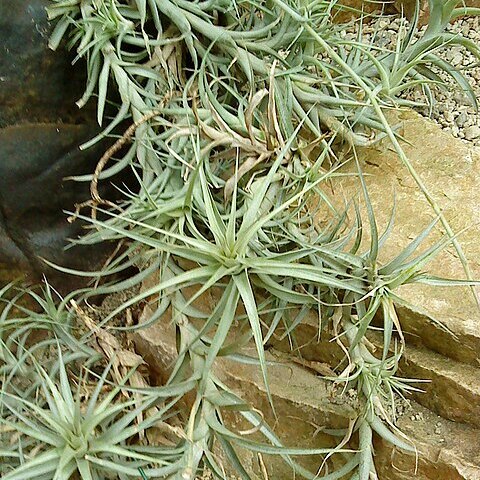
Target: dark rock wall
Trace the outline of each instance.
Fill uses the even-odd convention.
[[[75,103],[82,95],[85,84],[85,64],[80,62],[72,68],[72,55],[63,49],[53,53],[47,46],[52,27],[48,23],[45,8],[50,0],[0,0],[0,268],[14,268],[29,272],[36,280],[46,272],[64,286],[65,278],[53,273],[40,258],[46,258],[60,265],[83,269],[94,268],[107,253],[108,248],[95,248],[88,251],[78,247],[64,251],[69,238],[78,237],[84,227],[79,221],[69,225],[63,210],[73,210],[74,204],[89,199],[89,184],[63,180],[68,176],[91,173],[102,154],[112,141],[108,140],[83,153],[77,147],[100,131],[95,122],[95,105],[92,101],[86,108],[79,110]],[[109,198],[119,194],[111,187],[111,180],[104,183],[104,194]],[[115,182],[122,183],[124,179],[116,177]]]

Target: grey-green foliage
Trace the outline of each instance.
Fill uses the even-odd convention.
[[[462,45],[478,57],[478,45],[461,36],[445,33],[445,26],[450,18],[477,11],[459,6],[462,2],[430,0],[430,23],[424,34],[415,42],[416,23],[393,51],[385,51],[363,41],[360,33],[357,41],[345,41],[339,34],[340,28],[331,21],[338,8],[337,1],[214,1],[202,2],[142,0],[132,2],[108,0],[87,2],[60,0],[53,2],[48,14],[58,22],[50,44],[54,49],[67,31],[71,31],[68,44],[87,60],[88,79],[85,94],[78,102],[81,107],[97,90],[98,94],[98,121],[102,123],[110,77],[114,79],[121,101],[117,114],[104,131],[103,136],[128,117],[140,124],[134,134],[134,145],[122,160],[103,172],[100,178],[106,178],[127,165],[137,163],[141,169],[142,187],[139,198],[147,202],[150,184],[162,185],[162,200],[172,198],[171,191],[177,193],[193,162],[191,135],[199,136],[203,155],[214,149],[222,170],[234,167],[235,152],[239,152],[239,176],[268,161],[287,139],[293,136],[292,146],[317,142],[327,149],[323,134],[333,132],[352,145],[369,145],[387,136],[441,221],[448,235],[454,239],[454,234],[435,200],[430,194],[403,151],[394,132],[385,117],[385,108],[402,105],[401,91],[421,84],[429,95],[430,83],[442,84],[437,73],[439,68],[451,76],[472,102],[477,103],[471,88],[463,75],[436,54],[444,46]],[[468,263],[455,238],[454,245],[469,276]],[[222,187],[222,178],[212,169],[211,184]],[[141,123],[145,116],[158,111],[154,120]],[[294,133],[299,122],[303,122],[302,132]],[[231,195],[231,183],[227,181],[226,195]]]
[[[55,49],[63,38],[87,61],[88,81],[80,107],[96,94],[99,124],[106,123],[105,109],[112,86],[119,94],[118,112],[100,135],[107,135],[122,123],[133,124],[121,142],[132,141],[121,159],[104,158],[94,176],[77,177],[77,181],[93,181],[91,206],[104,220],[77,214],[95,227],[80,242],[93,244],[105,239],[123,239],[125,247],[103,271],[93,273],[98,280],[136,265],[140,272],[124,281],[73,294],[79,299],[129,288],[156,274],[160,280],[122,305],[101,321],[103,325],[137,302],[149,301],[154,311],[147,324],[163,320],[169,311],[178,336],[178,358],[165,389],[142,390],[143,403],[131,404],[115,397],[124,387],[112,387],[106,402],[97,398],[86,413],[81,411],[72,381],[76,358],[65,367],[65,353],[77,343],[87,354],[90,334],[81,335],[71,330],[73,314],[64,300],[58,308],[68,327],[50,331],[48,350],[53,365],[38,368],[38,354],[22,343],[15,352],[10,335],[3,340],[5,365],[16,364],[10,354],[25,352],[23,365],[34,377],[25,396],[20,395],[15,374],[5,384],[2,400],[4,425],[22,432],[16,444],[2,445],[5,478],[21,478],[26,473],[43,478],[66,478],[77,469],[83,480],[111,474],[126,478],[193,478],[206,466],[220,479],[226,475],[212,447],[216,442],[241,478],[249,478],[237,455],[236,446],[281,457],[304,478],[319,478],[295,462],[295,455],[336,455],[345,458],[344,467],[322,478],[340,478],[349,473],[362,480],[375,477],[372,441],[373,430],[400,448],[415,450],[395,425],[395,398],[414,388],[395,374],[405,345],[394,304],[402,301],[394,291],[406,283],[472,284],[434,279],[423,273],[424,265],[450,241],[460,249],[451,230],[402,150],[394,129],[385,119],[385,109],[404,104],[402,90],[420,84],[428,94],[430,84],[439,82],[436,71],[443,68],[471,98],[469,83],[436,54],[444,45],[461,44],[478,55],[478,47],[465,39],[444,33],[449,19],[467,11],[455,2],[430,1],[431,21],[424,35],[415,42],[416,24],[392,52],[362,41],[344,41],[332,19],[338,7],[335,1],[219,1],[191,2],[183,0],[54,0],[48,14],[58,21],[50,43]],[[264,345],[275,335],[286,337],[295,345],[295,328],[312,312],[319,318],[319,334],[334,329],[335,339],[348,354],[337,368],[335,380],[357,389],[360,401],[355,428],[360,437],[359,452],[337,449],[306,449],[283,446],[262,418],[216,377],[213,366],[219,357],[258,364],[273,410]],[[435,222],[398,256],[383,266],[378,255],[394,223],[380,234],[358,162],[358,175],[368,216],[363,218],[355,202],[338,212],[326,195],[328,182],[340,173],[341,162],[336,158],[337,146],[344,141],[353,147],[371,144],[387,136],[430,202],[449,236],[419,254],[418,247],[434,226]],[[158,403],[157,414],[162,418],[188,390],[192,403],[177,444],[167,448],[126,445],[137,414]],[[108,212],[94,187],[98,179],[106,179],[123,168],[131,168],[139,182],[139,192],[125,191],[125,200]],[[225,427],[222,413],[233,408],[264,437],[263,443]],[[367,338],[374,317],[382,319],[383,350],[374,356]],[[215,291],[216,302],[209,311],[198,307],[197,298]],[[256,348],[257,358],[246,357],[240,349],[252,341]],[[57,315],[54,301],[42,306],[50,317]],[[135,428],[148,429],[154,420],[146,420]],[[33,425],[45,431],[42,437],[32,434]],[[364,229],[368,229],[369,244],[364,241]],[[173,403],[164,402],[171,390]]]
[[[25,437],[20,439],[18,453],[13,450],[9,457],[14,458],[16,462],[4,462],[1,468],[4,472],[2,478],[9,480],[48,479],[61,480],[68,479],[77,471],[83,479],[128,478],[138,475],[138,468],[145,465],[154,465],[144,470],[151,476],[162,476],[176,470],[182,448],[170,448],[162,453],[161,448],[129,445],[129,440],[165,418],[165,413],[175,404],[175,400],[165,403],[156,412],[145,419],[137,422],[138,415],[148,410],[173,393],[166,388],[164,393],[156,390],[142,394],[140,400],[136,394],[127,400],[117,401],[123,386],[115,386],[106,394],[101,395],[110,366],[105,369],[88,399],[82,398],[88,404],[83,406],[80,391],[81,381],[76,387],[69,381],[64,359],[59,351],[58,376],[37,365],[41,389],[37,398],[29,399],[2,391],[2,405],[5,413],[1,423],[10,431]],[[45,398],[44,406],[40,399]]]

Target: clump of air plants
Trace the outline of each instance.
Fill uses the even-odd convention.
[[[424,265],[443,247],[452,242],[469,270],[453,232],[403,152],[395,128],[386,120],[385,111],[407,104],[400,94],[416,84],[428,94],[431,84],[439,81],[434,69],[442,68],[469,94],[466,79],[436,55],[445,43],[461,45],[478,56],[478,46],[445,30],[450,19],[470,12],[453,1],[430,1],[430,24],[415,43],[416,19],[407,34],[390,51],[362,41],[361,32],[356,40],[346,40],[332,19],[339,7],[335,1],[228,1],[188,2],[180,0],[54,0],[48,11],[57,24],[50,43],[56,49],[63,38],[87,64],[87,85],[79,107],[96,95],[98,123],[108,123],[101,134],[83,147],[130,125],[101,159],[94,174],[76,179],[91,182],[92,199],[79,206],[70,219],[83,218],[91,222],[92,230],[78,242],[92,244],[108,239],[123,241],[123,249],[100,271],[91,273],[97,280],[135,265],[140,272],[127,280],[75,293],[59,304],[68,321],[62,335],[52,332],[48,352],[54,360],[49,369],[39,366],[31,346],[20,343],[15,353],[30,362],[21,364],[36,376],[27,394],[20,396],[14,375],[2,390],[3,425],[20,432],[12,443],[2,439],[2,478],[68,478],[76,472],[84,480],[103,478],[194,478],[207,467],[217,478],[228,478],[213,449],[219,446],[239,476],[249,479],[234,446],[281,456],[299,476],[313,480],[324,472],[310,472],[295,462],[296,455],[341,455],[345,466],[324,478],[376,478],[372,440],[373,431],[400,448],[415,452],[413,445],[395,426],[395,397],[414,388],[395,374],[405,346],[394,303],[402,301],[394,291],[404,283],[443,283],[423,273]],[[359,400],[358,417],[349,433],[358,432],[359,450],[344,447],[309,449],[285,447],[259,415],[215,376],[214,367],[217,357],[241,358],[241,346],[253,341],[272,409],[264,346],[280,327],[294,337],[296,326],[312,311],[322,319],[319,329],[335,326],[336,338],[346,353],[342,371],[332,380],[356,389]],[[80,304],[93,295],[106,294],[137,285],[155,273],[159,281],[121,305],[92,329],[105,327],[109,321],[138,302],[149,300],[154,312],[147,324],[162,320],[168,310],[176,327],[178,357],[166,386],[156,387],[125,385],[138,364],[119,378],[106,351],[95,354],[102,369],[92,363],[88,368],[100,379],[85,411],[79,390],[82,368],[73,360],[67,367],[64,352],[77,343],[91,350],[90,335],[76,332],[71,319],[85,319]],[[387,137],[433,207],[448,236],[424,252],[417,252],[433,225],[387,265],[379,263],[378,254],[389,232],[380,235],[358,161],[357,166],[367,212],[367,227],[355,203],[337,212],[324,188],[343,164],[336,155],[338,145],[367,146]],[[124,200],[116,204],[99,196],[96,185],[124,168],[131,168],[138,180],[138,192],[125,191]],[[174,427],[175,441],[161,445],[145,445],[144,435],[159,422],[167,425],[188,392],[191,406],[181,426]],[[266,440],[251,440],[225,425],[222,412],[235,408]],[[367,337],[373,318],[380,313],[384,348],[380,354],[372,353]],[[214,289],[218,300],[208,312],[195,308],[195,300]],[[321,227],[314,221],[313,205],[331,212],[331,221]],[[119,101],[114,119],[104,117],[106,101]],[[231,334],[238,329],[242,340],[231,344]],[[369,228],[369,245],[365,248],[362,235]],[[6,343],[6,362],[14,342]],[[444,284],[472,284],[445,280]],[[347,222],[352,208],[354,223]]]

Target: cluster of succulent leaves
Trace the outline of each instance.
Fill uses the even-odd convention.
[[[239,448],[282,457],[296,474],[305,478],[376,478],[372,437],[373,431],[399,448],[415,452],[411,443],[395,426],[395,399],[412,389],[407,380],[395,376],[404,347],[401,326],[395,312],[396,288],[409,283],[470,284],[434,278],[423,273],[426,263],[451,241],[463,255],[453,233],[401,148],[397,134],[384,115],[388,109],[411,104],[401,97],[406,88],[423,88],[427,101],[433,101],[431,86],[441,86],[439,71],[447,72],[473,103],[476,98],[464,77],[437,54],[444,46],[461,45],[480,57],[477,45],[444,29],[453,17],[477,11],[457,5],[462,2],[430,0],[430,24],[419,38],[416,18],[391,52],[363,41],[361,32],[355,41],[346,41],[334,17],[343,10],[336,1],[276,0],[53,0],[47,13],[56,23],[50,46],[57,49],[63,38],[87,65],[87,85],[79,107],[96,96],[98,122],[107,126],[85,148],[107,135],[117,139],[116,158],[107,157],[95,174],[76,177],[75,181],[92,182],[92,215],[78,211],[73,216],[91,222],[92,230],[77,242],[89,245],[106,240],[120,241],[122,247],[100,272],[69,272],[92,277],[95,285],[58,301],[49,287],[40,294],[5,289],[0,328],[2,381],[0,443],[0,475],[8,479],[195,478],[207,468],[215,477],[226,478],[230,469],[243,479],[250,478],[237,454]],[[345,354],[342,362],[334,366],[335,381],[356,389],[360,400],[355,423],[341,435],[358,432],[358,448],[348,450],[340,440],[337,448],[304,448],[282,444],[260,414],[228,388],[214,372],[219,357],[258,366],[273,410],[265,348],[273,339],[288,338],[294,346],[296,327],[313,314],[318,320],[319,335],[331,333]],[[134,305],[147,301],[152,313],[146,323],[115,328],[126,330],[145,328],[156,322],[173,322],[176,330],[178,357],[165,386],[138,386],[130,381],[138,365],[126,371],[119,382],[114,358],[105,359],[92,344],[92,332],[79,330],[79,308],[93,295],[106,295],[141,285],[148,278],[150,284],[101,320],[100,329]],[[395,258],[381,264],[378,254],[393,227],[393,219],[380,234],[354,148],[373,144],[387,137],[437,213],[436,221]],[[345,163],[336,153],[346,146],[351,150],[367,215],[362,215],[354,200],[341,210],[330,201],[327,188]],[[138,180],[138,190],[124,189],[124,200],[113,207],[99,196],[95,186],[128,167]],[[438,222],[443,225],[447,237],[420,253],[418,248]],[[252,428],[235,432],[222,419],[232,409]],[[147,441],[149,431],[163,425],[174,439],[160,444]],[[367,337],[375,318],[384,346],[375,354]],[[319,456],[318,470],[311,472],[295,461],[297,456]],[[324,467],[330,457],[340,457],[344,466],[328,473]],[[207,310],[197,302],[207,294],[215,295],[215,303]],[[26,294],[37,306],[29,310],[17,301]],[[121,281],[108,280],[133,268],[138,272]],[[255,344],[255,357],[244,352],[248,344]],[[118,139],[118,132],[130,126],[126,134]]]

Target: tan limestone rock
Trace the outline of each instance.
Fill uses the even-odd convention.
[[[468,259],[474,277],[480,280],[480,190],[478,186],[480,175],[480,150],[463,141],[455,139],[432,122],[411,111],[403,111],[397,118],[403,137],[409,142],[402,145],[412,164],[431,194],[440,206],[454,231],[459,233],[458,239]],[[432,350],[456,360],[480,367],[480,312],[469,287],[433,287],[417,284],[401,288],[398,292],[412,307],[399,307],[402,324],[409,335],[409,341],[424,345]],[[364,149],[359,152],[365,179],[380,231],[387,225],[395,202],[396,206],[395,225],[381,253],[381,258],[385,261],[399,253],[413,238],[424,230],[436,216],[405,167],[390,147],[385,145],[376,148]],[[449,246],[427,265],[428,273],[443,277],[465,279],[465,273],[454,247]],[[339,198],[351,198],[356,190],[360,196],[360,184],[354,176],[346,176],[335,182],[335,195]],[[443,232],[439,222],[434,232],[423,245],[425,249],[440,238]],[[354,173],[355,167],[352,161],[345,169]]]
[[[416,0],[395,0],[394,4],[396,9],[400,12],[404,12],[407,18],[412,18],[415,10],[416,4]],[[420,20],[423,24],[428,18],[428,0],[420,0]],[[480,0],[467,0],[463,2],[467,7],[480,7]],[[463,7],[462,2],[458,2],[458,7]]]
[[[281,421],[275,422],[271,412],[261,374],[256,366],[241,364],[227,360],[220,360],[216,365],[215,374],[252,406],[262,411],[277,435],[287,446],[324,447],[334,445],[332,438],[321,431],[330,428],[345,428],[355,413],[350,397],[334,390],[312,370],[288,361],[287,356],[274,352],[266,357],[271,363],[268,368],[269,383],[277,415]],[[445,420],[412,401],[411,406],[400,419],[398,425],[415,444],[418,450],[418,456],[400,451],[378,438],[375,443],[375,460],[381,480],[480,480],[480,431],[472,427]],[[150,366],[161,378],[167,375],[175,357],[175,338],[172,324],[166,317],[148,329],[138,331],[134,337],[136,347]],[[270,478],[278,480],[291,480],[294,476],[289,467],[276,457],[264,456],[263,460]],[[244,466],[254,479],[263,480],[258,460],[251,452],[240,451],[240,455]],[[238,415],[232,414],[226,417],[232,428],[244,427]],[[321,465],[321,459],[311,457],[305,464],[313,471]],[[148,320],[150,314],[147,308],[144,313],[144,321]]]

